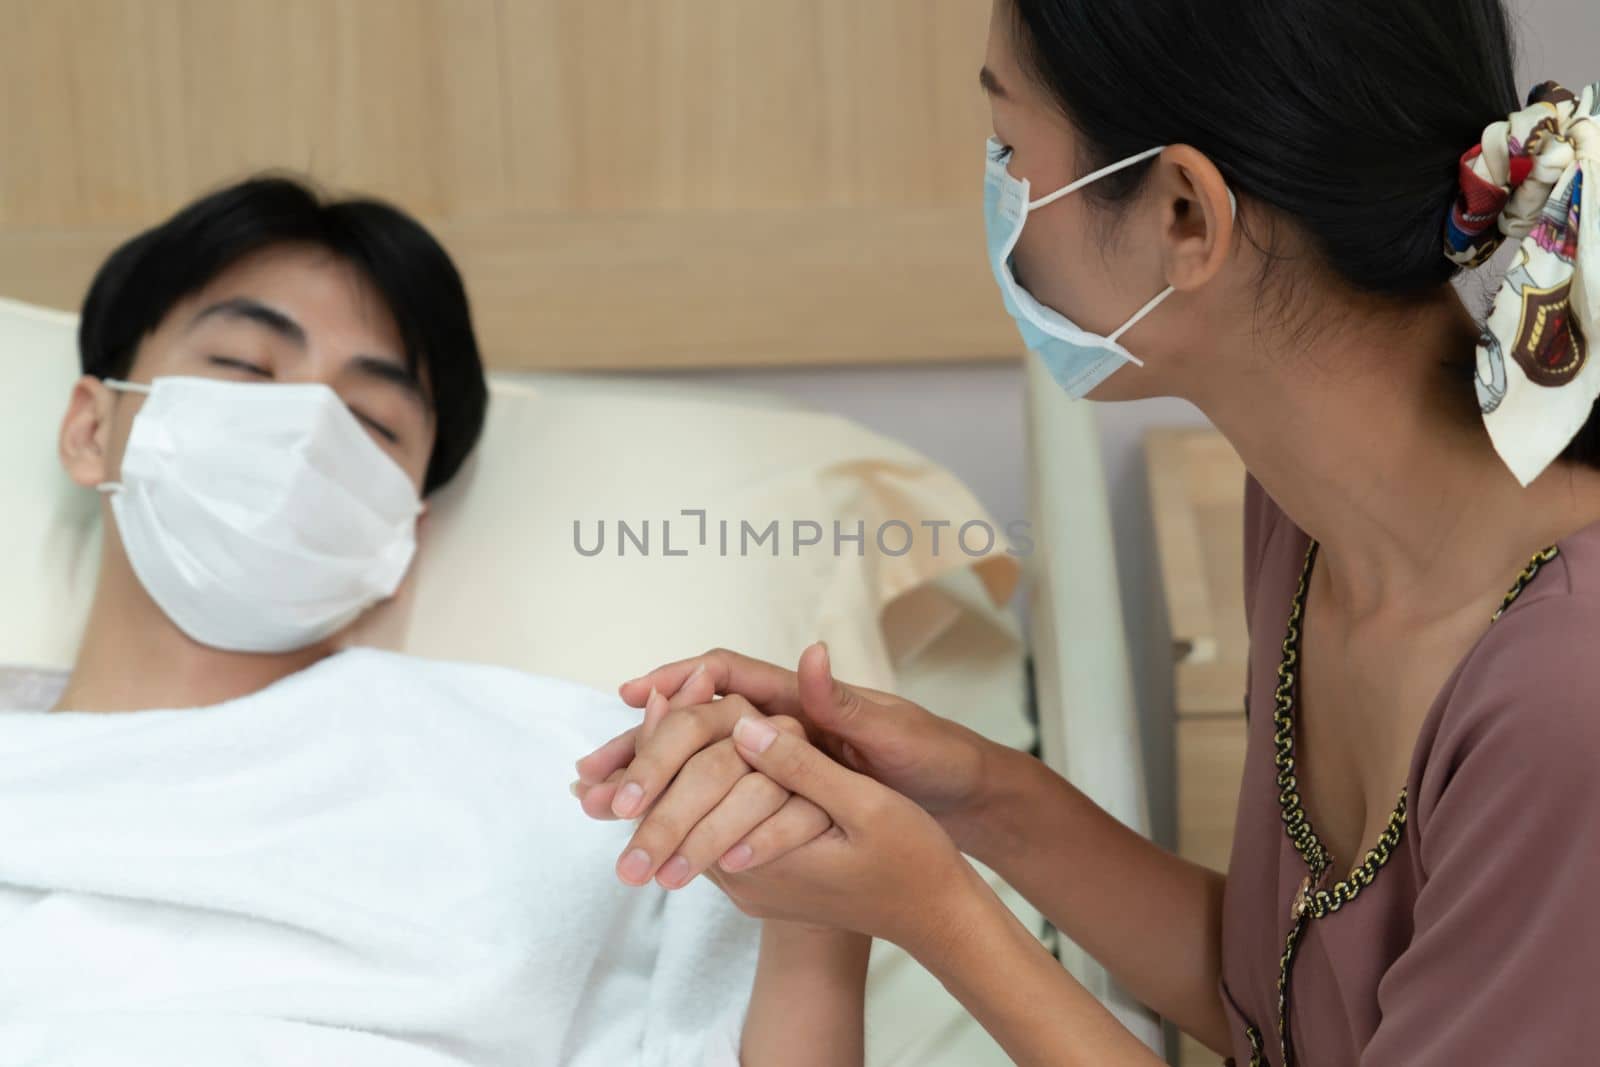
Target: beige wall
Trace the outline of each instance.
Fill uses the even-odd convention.
[[[1021,346],[991,294],[975,200],[988,114],[975,82],[990,9],[985,0],[0,0],[0,293],[55,306],[75,307],[110,246],[203,191],[267,167],[301,169],[326,186],[386,196],[425,218],[445,242],[465,273],[486,358],[496,367],[615,368],[1015,359]]]

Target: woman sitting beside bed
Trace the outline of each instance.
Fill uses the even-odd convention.
[[[637,895],[616,883],[610,861],[626,836],[598,836],[565,794],[573,760],[629,721],[620,702],[560,681],[341,646],[366,610],[394,594],[409,570],[427,495],[450,481],[477,442],[488,397],[461,281],[445,253],[415,221],[374,201],[324,203],[290,180],[255,180],[215,193],[118,249],[93,282],[80,330],[83,377],[74,387],[60,433],[61,463],[78,484],[105,494],[106,523],[98,585],[73,672],[0,718],[0,1043],[8,1062],[102,1064],[330,1063],[392,1067],[608,1063],[859,1064],[866,940],[777,922],[759,928],[710,890]]]

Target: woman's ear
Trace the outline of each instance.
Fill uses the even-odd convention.
[[[1166,267],[1168,283],[1181,291],[1198,290],[1218,275],[1233,250],[1237,205],[1222,175],[1204,154],[1185,144],[1168,147],[1160,157],[1157,171],[1161,197],[1165,205]]]
[[[58,438],[58,454],[63,468],[76,485],[91,489],[103,483],[115,480],[115,472],[111,470],[110,448],[112,416],[115,401],[114,394],[95,376],[83,376],[74,384]]]

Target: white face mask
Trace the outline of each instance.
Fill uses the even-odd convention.
[[[233,652],[281,653],[311,646],[342,629],[368,608],[394,594],[415,553],[415,522],[423,507],[408,475],[370,436],[333,390],[322,384],[241,383],[190,377],[160,377],[150,386],[106,380],[112,390],[149,394],[132,427],[122,461],[122,481],[104,485],[130,566],[154,601],[183,632],[201,644]]]
[[[1013,177],[1008,170],[1005,149],[996,139],[989,139],[985,188],[985,217],[990,264],[1007,308],[1028,348],[1038,354],[1060,386],[1075,399],[1083,398],[1125,364],[1144,365],[1120,343],[1121,337],[1169,298],[1175,290],[1170,285],[1107,337],[1086,330],[1035,298],[1015,278],[1011,259],[1030,214],[1111,175],[1159,155],[1165,148],[1157,147],[1096,171],[1042,198],[1032,201],[1030,182]],[[1237,201],[1230,189],[1230,204],[1236,218]]]

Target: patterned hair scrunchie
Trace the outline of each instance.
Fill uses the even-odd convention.
[[[1533,90],[1528,107],[1486,128],[1482,141],[1460,160],[1460,195],[1446,223],[1445,255],[1452,261],[1470,269],[1487,261],[1507,237],[1522,243],[1498,294],[1477,350],[1477,395],[1495,449],[1524,487],[1559,457],[1587,421],[1600,393],[1600,361],[1589,361],[1590,345],[1600,339],[1600,83],[1587,87],[1580,97],[1550,81]]]

